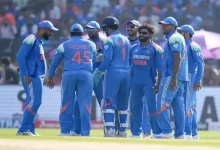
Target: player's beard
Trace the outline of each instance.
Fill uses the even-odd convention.
[[[89,38],[93,40],[97,38],[99,36],[96,34],[88,34]]]
[[[139,37],[140,42],[147,42],[148,41],[150,37],[143,37],[141,38]]]
[[[128,36],[131,37],[135,37],[133,36],[137,35],[137,32],[128,32]]]
[[[44,38],[42,39],[48,40],[50,36],[45,32],[46,33],[43,33],[42,37]]]
[[[105,32],[107,37],[111,35],[106,31],[107,32]]]

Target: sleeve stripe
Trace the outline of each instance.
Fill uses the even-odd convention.
[[[36,39],[36,36],[33,34],[30,35],[24,39],[23,43],[31,45],[33,45]]]

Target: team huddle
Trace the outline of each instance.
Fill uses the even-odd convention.
[[[56,53],[50,65],[47,80],[47,86],[52,89],[55,85],[55,73],[56,69],[63,59],[64,67],[61,82],[61,106],[59,119],[61,129],[60,136],[89,136],[91,128],[91,113],[92,91],[94,90],[95,95],[101,109],[104,126],[104,137],[127,137],[128,118],[130,120],[131,138],[140,138],[143,134],[143,138],[166,139],[200,139],[197,130],[195,99],[197,91],[201,89],[201,85],[204,69],[204,63],[200,46],[193,40],[194,30],[192,26],[186,25],[179,27],[177,21],[172,17],[168,17],[158,23],[161,25],[163,34],[166,35],[166,41],[163,49],[151,40],[155,32],[154,27],[149,24],[141,24],[136,20],[130,20],[125,23],[128,37],[121,34],[119,30],[119,22],[115,17],[109,16],[104,19],[101,26],[95,21],[91,21],[84,27],[77,23],[73,24],[70,29],[71,38],[58,46]],[[16,135],[34,136],[38,136],[34,127],[34,118],[42,101],[42,91],[43,83],[47,71],[42,43],[42,39],[46,40],[57,30],[50,21],[46,20],[39,23],[37,34],[31,34],[24,39],[23,43],[18,52],[17,58],[21,80],[26,93],[26,105],[21,126]],[[170,117],[170,107],[173,107],[175,129],[173,136]],[[100,30],[106,33],[107,39],[100,39],[99,34]],[[82,38],[84,33],[88,33],[89,39]]]

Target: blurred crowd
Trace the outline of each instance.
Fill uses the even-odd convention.
[[[179,25],[189,23],[197,30],[204,29],[206,30],[220,33],[220,26],[215,26],[220,23],[220,0],[0,0],[0,58],[1,59],[0,66],[0,84],[19,84],[19,76],[16,70],[16,61],[15,57],[23,39],[29,34],[37,31],[38,22],[47,19],[54,23],[60,30],[53,35],[49,41],[45,41],[44,47],[47,58],[49,64],[53,56],[55,48],[61,43],[69,38],[69,28],[73,23],[77,22],[85,26],[89,21],[94,20],[101,23],[104,17],[111,15],[119,19],[120,23],[120,31],[126,35],[125,27],[124,23],[128,20],[133,19],[140,21],[140,23],[150,23],[155,27],[156,31],[154,38],[155,42],[161,42],[164,38],[158,25],[158,21],[168,16],[174,16],[178,21]],[[220,85],[220,60],[206,60],[206,65],[203,83],[206,86],[216,86]],[[60,79],[62,72],[62,65],[57,72],[57,84],[60,84]]]

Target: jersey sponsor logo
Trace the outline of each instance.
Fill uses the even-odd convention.
[[[133,57],[133,61],[135,65],[147,65],[147,60],[151,59],[150,58],[150,56],[140,55],[134,55]]]
[[[149,60],[150,58],[150,56],[140,55],[135,55],[134,54],[133,59],[138,59]]]
[[[145,60],[135,60],[133,61],[135,65],[147,65],[147,61]]]

